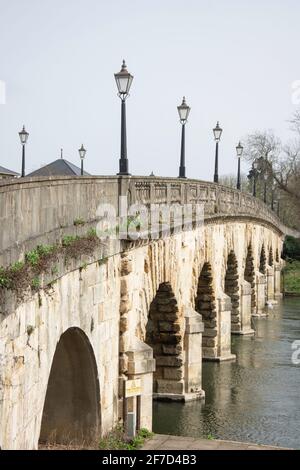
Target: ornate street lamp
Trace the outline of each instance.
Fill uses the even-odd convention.
[[[271,189],[271,210],[275,211],[274,210],[275,196],[275,183],[273,179]]]
[[[256,197],[256,186],[258,174],[258,169],[259,163],[257,159],[253,161],[252,167],[253,185],[253,197]]]
[[[236,147],[236,151],[238,159],[238,166],[237,183],[237,189],[240,190],[241,190],[241,157],[243,153],[243,149],[244,149],[240,141],[239,143]]]
[[[280,217],[280,196],[278,193],[277,200],[277,216]]]
[[[24,125],[22,131],[19,132],[19,135],[22,147],[22,164],[21,177],[25,177],[25,146],[27,142],[29,135],[29,133],[25,130],[25,126]]]
[[[78,150],[81,161],[81,175],[82,177],[84,173],[83,164],[86,153],[86,149],[84,148],[83,143],[81,147],[79,150]]]
[[[179,174],[179,178],[186,178],[185,157],[185,127],[191,109],[186,103],[185,97],[184,96],[181,105],[177,107],[180,119],[180,122],[182,126],[181,141],[181,150],[180,161]]]
[[[218,183],[219,179],[218,170],[218,158],[219,160],[218,154],[219,148],[219,144],[223,130],[219,125],[219,122],[217,122],[217,124],[215,128],[213,129],[214,137],[216,142],[215,159],[215,163],[214,182],[217,183]]]
[[[121,71],[115,74],[115,78],[118,90],[118,95],[121,100],[121,150],[119,164],[119,171],[118,175],[129,175],[128,163],[127,152],[127,147],[126,124],[126,109],[125,102],[129,94],[130,88],[132,83],[133,77],[128,71],[125,61],[123,60]]]
[[[267,201],[267,184],[268,178],[269,176],[267,172],[265,172],[263,176],[264,182],[264,202],[266,205]]]

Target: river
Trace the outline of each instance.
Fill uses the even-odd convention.
[[[157,433],[252,442],[262,444],[276,445],[300,449],[300,366],[292,363],[292,345],[295,340],[300,340],[300,298],[289,298],[284,300],[280,306],[269,311],[269,318],[254,319],[255,337],[232,336],[232,350],[237,356],[236,362],[215,363],[207,362],[203,363],[203,388],[206,394],[205,404],[199,401],[184,403],[154,402],[154,415],[153,430]]]

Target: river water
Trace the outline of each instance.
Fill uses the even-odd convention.
[[[254,319],[255,337],[232,336],[232,350],[237,356],[237,362],[219,363],[203,362],[203,388],[206,394],[205,404],[200,402],[178,403],[154,402],[154,415],[153,430],[157,433],[252,442],[262,444],[277,445],[300,449],[300,366],[292,363],[292,345],[295,340],[300,340],[300,299],[290,298],[284,300],[280,306],[269,311],[269,318]]]

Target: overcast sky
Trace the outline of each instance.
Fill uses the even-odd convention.
[[[118,167],[120,140],[120,105],[113,74],[119,70],[124,57],[134,78],[127,106],[128,154],[131,173],[146,176],[153,170],[156,175],[177,176],[180,150],[180,127],[176,108],[184,95],[192,109],[186,131],[186,163],[188,176],[211,180],[213,175],[214,145],[212,130],[218,119],[224,130],[220,150],[220,174],[236,173],[235,145],[242,136],[256,129],[272,129],[285,140],[290,136],[288,120],[296,107],[292,100],[292,84],[300,78],[300,0],[58,0],[0,0],[0,79],[6,86],[6,104],[0,105],[0,165],[20,172],[21,148],[18,133],[24,123],[30,135],[27,147],[27,173],[58,158],[62,146],[65,158],[79,165],[78,149],[83,142],[87,149],[85,169],[94,174],[116,174]]]

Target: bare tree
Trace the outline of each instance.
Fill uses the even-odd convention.
[[[284,144],[278,139],[272,131],[257,131],[247,136],[244,140],[244,159],[250,163],[258,162],[258,174],[262,176],[266,173],[268,174],[268,182],[274,181],[277,195],[277,202],[280,198],[281,213],[286,223],[300,229],[300,108],[293,116],[290,122],[295,135],[294,139]]]
[[[282,146],[280,139],[275,136],[272,130],[268,130],[266,131],[256,131],[252,134],[248,135],[245,140],[244,154],[244,159],[250,162],[252,162],[262,157],[271,163],[276,162],[280,154]]]

